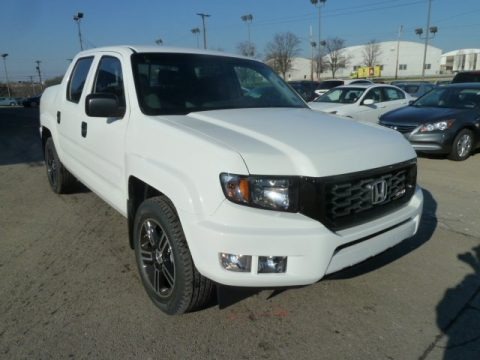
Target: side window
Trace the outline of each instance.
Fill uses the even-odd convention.
[[[121,64],[119,59],[111,56],[105,56],[100,59],[92,93],[105,93],[117,95],[120,106],[125,106],[125,97]]]
[[[384,94],[385,100],[383,101],[391,101],[403,99],[405,98],[404,94],[396,89],[390,88],[384,88]]]
[[[374,103],[382,102],[382,93],[381,88],[376,88],[369,90],[369,91],[365,97],[364,100],[369,99],[373,99],[374,101]]]
[[[78,60],[74,68],[68,85],[67,92],[67,100],[72,101],[70,102],[78,103],[80,99],[85,83],[90,68],[93,61],[93,57],[86,57]]]

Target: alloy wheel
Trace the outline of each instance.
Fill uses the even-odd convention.
[[[170,241],[164,229],[154,219],[146,219],[143,223],[140,230],[140,256],[142,267],[142,272],[157,295],[161,297],[168,297],[173,292],[175,285],[175,262]]]
[[[463,158],[469,154],[471,150],[473,142],[472,138],[469,134],[465,134],[460,137],[458,141],[457,152],[459,156]]]
[[[52,147],[48,146],[46,152],[47,173],[51,186],[55,187],[57,183],[58,173],[58,166]]]

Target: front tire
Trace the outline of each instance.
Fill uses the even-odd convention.
[[[63,165],[60,160],[56,151],[54,143],[51,137],[47,139],[45,146],[45,152],[44,154],[47,172],[47,175],[51,189],[58,194],[62,194],[67,193],[71,191],[75,182],[75,178],[73,176]]]
[[[201,308],[209,301],[213,292],[213,283],[198,272],[194,265],[179,218],[170,200],[162,195],[144,201],[139,207],[136,214],[134,224],[134,244],[136,260],[142,282],[148,295],[155,305],[168,315],[176,315]]]
[[[453,142],[451,152],[449,156],[450,159],[456,161],[462,161],[467,159],[470,155],[472,151],[474,142],[474,135],[472,131],[468,129],[462,129],[456,136]]]

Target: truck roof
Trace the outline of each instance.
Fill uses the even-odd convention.
[[[77,55],[84,55],[106,51],[110,51],[122,53],[173,53],[196,54],[212,55],[219,56],[240,58],[259,61],[261,60],[254,59],[239,55],[217,51],[200,49],[162,46],[140,45],[118,45],[114,46],[108,46],[95,48],[82,51]]]

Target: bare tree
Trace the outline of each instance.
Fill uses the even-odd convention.
[[[244,56],[251,57],[255,57],[256,55],[256,48],[254,44],[251,42],[245,41],[237,44],[237,49],[238,53]]]
[[[335,38],[328,39],[323,43],[324,47],[327,54],[323,58],[326,68],[330,70],[334,79],[335,75],[338,70],[347,67],[349,59],[344,52],[345,44],[345,40],[337,37]]]
[[[292,59],[299,54],[301,41],[296,35],[290,32],[276,34],[273,40],[266,45],[266,60],[277,72],[281,73],[284,79],[285,79],[287,71],[291,70],[292,63]]]
[[[320,79],[321,73],[328,69],[325,58],[325,51],[321,51],[321,53],[317,53],[314,58],[314,70],[316,74],[317,79]]]
[[[378,65],[378,60],[381,54],[381,51],[379,43],[374,39],[372,40],[371,40],[364,46],[363,51],[363,65],[370,67],[372,67],[376,65]]]

